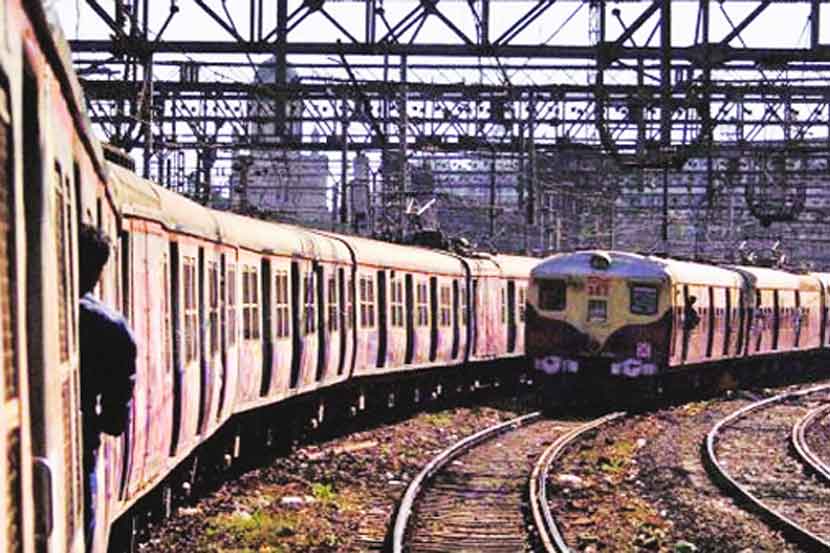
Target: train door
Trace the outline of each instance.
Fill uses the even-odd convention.
[[[120,264],[121,292],[121,310],[124,317],[129,321],[131,328],[136,329],[136,320],[132,310],[133,302],[132,294],[133,288],[131,281],[133,267],[131,234],[128,230],[119,234],[120,247],[118,251]],[[121,501],[125,498],[130,475],[130,469],[132,464],[133,446],[135,431],[134,425],[136,410],[135,401],[131,406],[131,418],[130,427],[124,433],[122,437],[123,449],[123,454],[121,458],[121,477],[118,490],[118,497]],[[140,397],[143,396],[140,382],[136,382],[137,385],[133,392]],[[141,369],[141,359],[136,358],[136,379]]]
[[[197,277],[199,285],[195,307],[197,311],[197,329],[195,333],[198,338],[198,344],[196,350],[197,363],[199,379],[199,404],[197,410],[197,419],[195,433],[201,435],[204,431],[209,412],[210,388],[211,379],[209,375],[209,370],[207,346],[208,336],[206,329],[206,290],[207,274],[204,247],[199,246],[197,253]]]
[[[795,306],[793,315],[791,319],[797,321],[797,324],[794,324],[792,329],[793,335],[793,340],[794,348],[798,350],[800,343],[800,339],[802,324],[802,318],[807,318],[802,316],[801,307],[801,296],[800,291],[796,290],[795,293]]]
[[[682,307],[680,307],[682,315],[681,316],[682,342],[682,349],[681,360],[684,364],[688,358],[689,350],[689,345],[691,333],[692,332],[691,325],[687,323],[687,315],[685,311],[687,306],[689,305],[689,287],[686,285],[683,286],[683,302]]]
[[[339,319],[340,338],[339,342],[340,346],[340,355],[338,367],[338,376],[343,375],[347,353],[347,332],[351,325],[347,324],[348,315],[348,309],[346,305],[346,296],[347,298],[346,288],[345,269],[341,267],[337,269],[338,294],[340,301],[340,308],[337,313],[338,321]]]
[[[300,377],[303,345],[301,327],[300,311],[301,297],[300,286],[301,284],[299,264],[297,261],[292,261],[290,270],[291,290],[291,308],[292,348],[291,371],[289,386],[292,389],[298,386]]]
[[[732,335],[732,328],[735,324],[732,311],[732,288],[726,287],[723,289],[725,302],[723,311],[724,315],[724,334],[722,354],[725,357],[729,355]]]
[[[406,337],[405,364],[411,364],[414,356],[414,291],[413,276],[410,272],[405,275],[405,315]]]
[[[451,356],[452,359],[457,359],[459,352],[460,327],[459,304],[459,283],[458,279],[453,279],[452,286],[452,330],[453,334]]]
[[[514,280],[509,280],[507,283],[507,349],[508,353],[513,353],[516,348],[517,331],[516,314],[516,284]]]
[[[377,329],[379,344],[377,354],[376,368],[381,368],[385,366],[387,347],[387,285],[386,270],[377,270],[378,288],[378,325]]]
[[[738,314],[737,331],[737,342],[735,352],[735,356],[742,356],[745,352],[744,344],[745,346],[746,327],[747,313],[745,293],[743,287],[739,291],[738,297],[737,316]]]
[[[168,243],[160,227],[156,227],[156,232],[148,235],[148,258],[151,269],[147,271],[148,306],[150,310],[151,334],[156,339],[150,347],[144,348],[149,350],[153,375],[150,386],[153,397],[150,417],[151,425],[150,438],[147,443],[147,464],[145,481],[152,479],[167,467],[167,453],[170,447],[172,418],[173,392],[173,380],[171,308]]]
[[[221,420],[226,401],[229,367],[228,369],[230,341],[229,326],[229,305],[227,301],[229,291],[227,257],[226,253],[220,254],[219,269],[219,288],[218,292],[219,300],[219,322],[220,332],[219,336],[220,346],[221,368],[216,417],[217,421]]]
[[[62,176],[62,167],[57,164],[45,173],[39,115],[39,93],[35,76],[24,61],[23,112],[24,149],[23,154],[27,262],[26,266],[27,306],[27,358],[31,423],[31,450],[35,460],[34,474],[35,522],[39,549],[47,551],[81,551],[83,543],[80,451],[80,431],[77,413],[80,407],[77,341],[74,334],[77,301],[72,256],[75,251],[75,234],[71,223],[74,219],[72,187],[67,188]],[[53,151],[59,151],[67,137],[56,132]]]
[[[707,288],[708,298],[708,311],[703,315],[708,317],[708,327],[706,347],[706,358],[712,358],[713,350],[714,339],[717,332],[716,318],[717,310],[715,302],[715,293],[714,288],[710,286]]]
[[[332,264],[326,272],[321,266],[321,278],[325,278],[325,297],[320,299],[325,301],[325,309],[321,309],[320,319],[323,324],[324,330],[321,334],[323,343],[321,347],[324,353],[323,361],[324,365],[324,379],[339,374],[339,370],[342,364],[343,347],[344,343],[343,338],[344,330],[341,324],[341,313],[340,304],[341,298],[338,292],[338,268]]]
[[[479,279],[472,279],[472,288],[470,302],[470,309],[471,317],[470,321],[472,329],[471,340],[472,345],[471,350],[472,355],[477,355],[478,349],[478,338],[480,330],[478,309]]]
[[[327,311],[326,296],[326,289],[327,281],[323,264],[315,263],[313,269],[317,285],[315,289],[317,310],[313,316],[316,317],[317,341],[316,381],[319,382],[325,378],[327,366],[327,345],[328,329],[326,325],[326,315]]]
[[[177,242],[171,241],[169,249],[170,273],[169,287],[170,292],[172,357],[173,373],[173,397],[172,408],[173,412],[171,433],[170,456],[175,456],[177,451],[181,433],[183,373],[182,353],[182,344],[179,338],[181,331],[180,306],[179,263],[179,251]]]
[[[272,306],[274,306],[271,273],[271,260],[262,257],[260,274],[262,290],[262,298],[263,304],[262,308],[263,324],[261,337],[262,343],[262,369],[260,383],[259,396],[263,397],[267,396],[271,385],[273,365],[273,350],[274,344],[273,321]]]
[[[773,321],[772,338],[772,350],[777,350],[778,346],[781,327],[781,318],[780,314],[781,308],[779,295],[779,291],[777,289],[773,291],[773,310],[772,317]]]
[[[139,489],[144,477],[144,464],[147,458],[148,435],[146,431],[149,408],[152,404],[154,391],[160,387],[160,383],[151,381],[151,347],[137,349],[136,364],[136,377],[131,405],[130,428],[124,433],[125,453],[123,460],[123,476],[121,484],[120,495],[122,499]],[[151,337],[151,314],[148,303],[150,296],[148,286],[149,269],[147,255],[147,226],[141,222],[128,220],[129,230],[121,233],[122,299],[124,316],[128,318],[135,337]]]
[[[434,363],[437,357],[438,343],[438,325],[439,321],[438,310],[438,292],[437,277],[432,276],[429,283],[430,318],[430,342],[429,361]]]
[[[33,520],[31,488],[31,466],[28,459],[30,429],[29,424],[28,379],[25,371],[19,370],[22,365],[21,344],[20,339],[18,282],[17,229],[23,217],[16,217],[15,200],[19,192],[14,177],[14,145],[6,84],[0,87],[0,357],[3,365],[0,377],[0,455],[0,501],[4,502],[5,521],[0,531],[0,551],[32,551]]]

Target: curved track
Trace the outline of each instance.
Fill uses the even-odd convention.
[[[714,479],[733,494],[745,501],[771,524],[786,533],[788,537],[808,551],[826,551],[830,549],[830,486],[806,473],[799,455],[793,455],[790,445],[811,421],[810,415],[819,404],[830,402],[830,386],[825,385],[797,392],[784,394],[751,404],[737,411],[716,424],[705,439],[704,457],[707,468]]]
[[[826,417],[830,417],[830,403],[816,408],[811,411],[805,416],[793,427],[792,438],[793,447],[801,459],[803,463],[811,469],[813,473],[830,484],[830,467],[827,460],[814,450],[810,445],[808,438],[811,431],[817,424],[820,421]],[[825,436],[823,439],[827,441],[830,437]]]
[[[537,412],[487,429],[448,448],[431,461],[411,484],[404,497],[395,522],[393,545],[393,553],[430,553],[460,551],[480,551],[514,553],[536,550],[538,540],[532,533],[528,507],[528,483],[542,453],[552,443],[569,442],[590,427],[598,426],[598,420],[584,425],[578,421],[541,419]]]
[[[573,426],[573,422],[543,420],[538,412],[484,430],[455,444],[435,457],[410,484],[396,518],[393,539],[393,553],[470,551],[502,551],[506,553],[518,553],[533,549],[524,512],[526,505],[526,483],[534,460],[549,441]]]
[[[570,446],[584,434],[602,425],[625,416],[623,412],[611,414],[577,427],[559,436],[545,451],[539,458],[535,466],[529,482],[529,492],[531,508],[535,525],[541,545],[546,553],[570,553],[563,536],[556,525],[547,497],[547,479],[551,464],[560,457],[566,450]]]

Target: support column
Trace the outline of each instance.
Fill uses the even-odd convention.
[[[348,156],[348,128],[349,122],[348,107],[349,109],[348,101],[344,96],[341,106],[341,139],[342,143],[341,154],[341,176],[339,200],[339,204],[340,223],[344,225],[348,224],[347,176]]]
[[[286,55],[287,33],[287,20],[288,16],[287,7],[287,0],[277,0],[277,28],[275,48],[275,83],[278,88],[275,101],[275,134],[284,144],[286,136],[286,113],[287,109],[286,94],[284,90],[287,80],[287,59]]]
[[[672,115],[671,59],[671,0],[662,0],[661,11],[661,53],[660,66],[661,78],[660,85],[661,89],[660,142],[663,167],[663,206],[662,239],[667,249],[668,245],[668,219],[669,215],[668,206],[669,150],[671,145]]]
[[[408,159],[408,111],[407,60],[407,56],[401,56],[400,63],[400,77],[401,83],[400,87],[399,112],[399,127],[400,177],[398,195],[399,209],[399,238],[403,240],[406,229],[406,206],[407,194],[409,187],[409,176],[407,168]]]

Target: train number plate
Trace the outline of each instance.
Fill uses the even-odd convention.
[[[587,277],[587,287],[588,295],[606,297],[609,295],[610,285],[610,280],[604,278],[591,276],[593,277]]]

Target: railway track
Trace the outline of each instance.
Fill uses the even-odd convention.
[[[544,452],[539,458],[535,466],[529,482],[529,493],[531,509],[539,542],[545,553],[570,553],[564,537],[557,526],[547,498],[547,481],[551,465],[579,438],[584,434],[604,424],[623,417],[625,413],[620,412],[609,415],[576,427],[558,437]]]
[[[808,466],[816,476],[830,483],[830,466],[828,462],[830,458],[819,453],[811,446],[810,433],[814,431],[820,420],[827,418],[830,422],[830,404],[825,404],[812,410],[793,426],[792,439],[793,447],[804,464]],[[820,436],[815,441],[828,441],[829,436]]]
[[[707,435],[704,450],[704,459],[711,476],[725,489],[762,515],[768,523],[785,533],[788,537],[807,551],[830,551],[830,486],[827,481],[815,475],[827,474],[827,468],[808,446],[805,438],[811,425],[826,412],[822,407],[830,401],[830,386],[826,385],[784,394],[748,405],[718,422]]]
[[[569,420],[549,420],[541,418],[540,413],[533,413],[487,429],[458,442],[435,457],[412,482],[406,492],[395,521],[392,540],[394,553],[432,553],[458,551],[479,551],[513,553],[537,550],[538,539],[533,535],[529,509],[529,481],[543,452],[550,451],[549,445],[568,442],[586,430],[587,425],[598,426],[597,420],[587,423]]]

